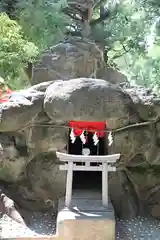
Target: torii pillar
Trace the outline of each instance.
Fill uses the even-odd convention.
[[[66,194],[65,198],[60,199],[59,204],[57,222],[57,234],[65,240],[92,240],[90,239],[99,240],[115,240],[115,219],[114,210],[112,205],[108,198],[108,172],[117,170],[111,164],[115,163],[118,158],[119,160],[120,154],[116,154],[103,156],[93,156],[77,155],[73,155],[62,153],[57,152],[57,156],[62,162],[66,162],[66,164],[60,165],[60,169],[67,171]],[[73,171],[102,171],[102,199],[100,194],[96,192],[80,190],[72,193],[72,189]],[[76,163],[80,161],[88,163],[83,166],[76,165]],[[100,162],[99,166],[91,166],[90,163],[93,162]]]

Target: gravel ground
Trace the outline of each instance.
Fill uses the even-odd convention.
[[[31,220],[30,225],[28,228],[21,225],[15,222],[5,215],[0,220],[0,225],[1,229],[0,234],[0,238],[4,239],[5,238],[25,237],[51,235],[55,234],[56,224],[56,219],[55,215],[50,216],[50,215],[42,213],[34,213]],[[124,221],[117,219],[117,227],[116,240],[160,240],[160,221],[156,220],[139,217],[139,218],[134,219],[131,221]]]
[[[26,227],[22,225],[17,223],[7,216],[5,214],[0,220],[0,238],[4,239],[5,238],[25,237],[40,236],[49,235],[47,236],[55,234],[56,223],[56,219],[55,215],[51,215],[44,213],[34,213],[31,218],[30,223],[28,227]]]
[[[160,221],[154,219],[150,219],[141,217],[137,217],[139,218],[134,219],[131,221],[126,221],[118,220],[117,218],[117,231],[116,240],[160,240]]]

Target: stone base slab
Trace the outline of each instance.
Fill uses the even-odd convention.
[[[64,207],[65,203],[65,198],[60,199],[59,204],[59,208],[57,220],[57,233],[62,239],[67,240],[115,240],[115,220],[114,211],[111,203],[109,202],[108,208],[102,207],[102,202],[99,193],[86,192],[89,194],[81,191],[73,195],[72,204],[70,208]],[[80,195],[80,197],[77,196]]]

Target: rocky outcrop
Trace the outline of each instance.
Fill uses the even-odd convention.
[[[64,194],[66,177],[65,172],[59,172],[59,162],[55,155],[56,151],[66,151],[67,147],[68,135],[67,120],[105,120],[109,128],[112,129],[114,142],[108,148],[109,153],[121,152],[121,159],[116,163],[117,171],[115,174],[110,174],[109,186],[110,196],[115,208],[117,215],[124,218],[131,218],[144,211],[155,217],[160,218],[160,203],[159,199],[160,189],[159,169],[160,161],[159,155],[160,145],[160,124],[159,117],[160,105],[159,98],[148,89],[138,86],[130,86],[125,75],[114,68],[105,66],[102,52],[96,44],[87,39],[75,38],[70,38],[50,48],[42,54],[41,58],[34,65],[32,71],[32,86],[28,89],[12,93],[9,101],[0,105],[0,115],[1,119],[0,126],[0,156],[0,179],[6,182],[12,198],[17,201],[19,205],[31,210],[38,210],[47,209],[56,205],[57,198]],[[95,2],[88,0],[83,5],[85,10],[93,6]],[[73,2],[68,1],[69,6],[73,4]]]
[[[44,94],[46,88],[53,82],[47,82],[32,87],[26,90],[12,93],[8,101],[0,105],[0,108],[2,113],[2,119],[0,123],[0,127],[1,131],[0,135],[1,147],[0,152],[1,156],[0,161],[0,180],[9,183],[9,187],[10,197],[16,200],[19,204],[19,205],[31,210],[35,209],[40,210],[47,207],[54,206],[58,196],[63,195],[65,190],[65,176],[64,172],[59,172],[57,160],[55,154],[56,147],[54,144],[53,140],[57,141],[56,132],[58,129],[50,127],[46,128],[35,126],[35,124],[48,123],[50,120],[43,110]],[[18,106],[18,112],[16,106]]]
[[[139,199],[132,183],[130,180],[129,180],[127,171],[122,170],[120,171],[115,172],[117,173],[112,173],[109,179],[109,191],[110,197],[116,213],[118,217],[122,218],[123,219],[130,219],[130,220],[137,216],[140,212],[140,204]]]
[[[112,131],[114,139],[113,143],[109,148],[109,153],[121,153],[121,159],[116,163],[117,171],[115,174],[111,174],[109,182],[110,195],[118,216],[125,218],[132,217],[144,211],[155,217],[160,218],[159,206],[160,180],[158,171],[160,164],[159,152],[160,148],[159,139],[160,131],[159,112],[160,106],[158,97],[146,89],[136,86],[132,87],[127,84],[113,84],[105,80],[89,78],[79,78],[66,81],[61,80],[57,80],[41,83],[25,90],[12,93],[8,102],[0,104],[1,114],[1,119],[0,126],[1,132],[0,137],[1,145],[0,152],[1,156],[0,161],[0,180],[6,182],[10,190],[11,197],[17,201],[19,205],[31,210],[34,209],[39,210],[46,209],[52,206],[56,206],[57,199],[64,194],[66,177],[65,173],[59,171],[59,162],[55,154],[56,151],[66,151],[66,147],[68,139],[68,130],[66,126],[68,120],[105,120]]]
[[[71,119],[80,120],[96,121],[100,121],[107,120],[109,125],[112,129],[126,125],[132,122],[138,122],[138,115],[137,118],[135,113],[133,116],[130,110],[133,106],[131,98],[121,89],[115,85],[103,80],[97,79],[96,80],[88,78],[89,79],[81,78],[79,79],[73,79],[67,82],[61,81],[55,82],[49,86],[47,90],[45,95],[44,104],[45,110],[47,114],[53,121],[60,122],[65,122]]]
[[[108,67],[104,66],[100,68],[99,68],[97,72],[97,78],[106,80],[111,83],[115,84],[126,83],[128,82],[127,76],[125,74],[118,70],[112,67]]]
[[[3,107],[1,108],[0,109],[0,131],[3,132],[10,131],[14,131],[20,129],[24,126],[30,123],[39,112],[41,111],[43,103],[43,93],[36,91],[36,92],[31,90],[23,91],[13,93],[10,98],[10,101],[6,102],[3,103]],[[17,116],[21,116],[20,118]]]
[[[68,80],[73,78],[86,77],[90,77],[102,79],[106,80],[112,83],[120,83],[127,82],[127,78],[124,74],[117,70],[111,67],[106,67],[104,63],[103,56],[102,52],[96,44],[87,39],[75,38],[70,38],[67,40],[62,42],[55,46],[50,47],[48,50],[43,53],[39,60],[33,65],[33,69],[28,68],[28,71],[31,71],[28,76],[32,75],[32,85],[47,81],[51,81],[59,79],[64,80]]]
[[[83,40],[78,38],[76,39],[70,39],[58,44],[58,45],[52,47],[47,51],[43,53],[39,61],[34,64],[33,68],[32,85],[46,81],[61,79],[64,80],[68,80],[73,78],[84,77],[95,77],[99,67],[103,64],[103,56],[102,51],[98,48],[96,44],[87,40]]]

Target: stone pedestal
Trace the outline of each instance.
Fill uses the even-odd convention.
[[[67,240],[115,240],[115,222],[114,211],[110,201],[107,209],[102,206],[101,194],[99,192],[87,191],[80,190],[73,193],[72,203],[70,208],[64,208],[65,198],[60,199],[59,204],[59,208],[57,220],[57,233],[60,238]]]

